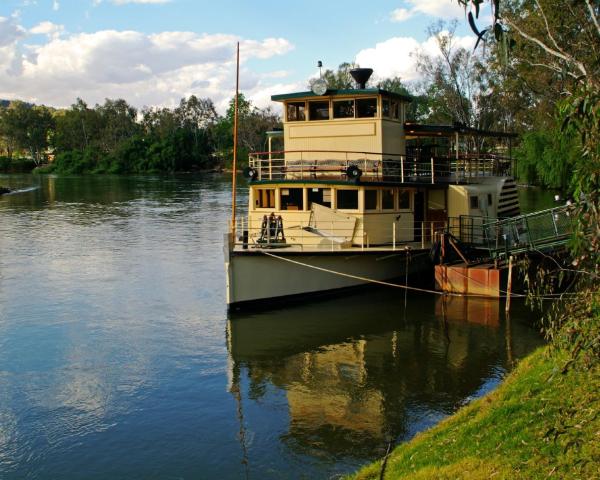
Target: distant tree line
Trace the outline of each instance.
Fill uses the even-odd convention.
[[[104,104],[91,107],[79,98],[69,109],[55,109],[17,101],[0,103],[0,171],[27,171],[39,166],[38,171],[62,173],[138,173],[195,171],[225,167],[231,163],[233,146],[233,100],[225,116],[218,115],[211,100],[191,96],[183,99],[176,108],[145,108],[139,111],[122,99],[106,99]],[[243,165],[249,151],[263,150],[266,139],[265,132],[281,125],[280,117],[269,109],[258,109],[240,94],[239,103],[239,130],[240,160]]]

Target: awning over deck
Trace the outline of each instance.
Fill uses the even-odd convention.
[[[437,125],[421,124],[409,122],[405,122],[404,125],[405,134],[407,139],[412,139],[426,137],[450,137],[463,136],[467,135],[472,136],[500,138],[505,138],[509,139],[516,138],[518,135],[514,133],[485,130],[480,130],[457,123],[453,125]]]

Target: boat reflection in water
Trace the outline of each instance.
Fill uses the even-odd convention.
[[[388,443],[409,438],[417,432],[434,424],[473,397],[482,394],[497,385],[514,359],[524,355],[541,342],[535,330],[516,320],[532,315],[519,304],[513,308],[512,326],[504,320],[503,305],[496,300],[451,298],[445,300],[427,295],[409,296],[405,307],[404,295],[396,291],[374,290],[344,298],[281,310],[230,317],[228,325],[228,346],[231,358],[230,389],[238,399],[242,433],[246,427],[256,433],[261,427],[244,416],[243,406],[268,416],[287,410],[288,419],[280,433],[280,441],[286,445],[287,454],[313,457],[318,456],[321,461],[343,463],[350,469],[385,452]],[[250,465],[252,461],[252,450],[243,446]]]

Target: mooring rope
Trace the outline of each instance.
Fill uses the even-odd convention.
[[[273,258],[301,266],[328,273],[369,283],[408,290],[417,292],[433,294],[441,296],[480,298],[490,299],[491,298],[508,298],[508,292],[502,290],[498,290],[506,295],[496,297],[492,297],[480,294],[474,294],[451,292],[445,292],[389,282],[351,274],[313,265],[303,262],[271,253],[261,249],[260,252],[265,255]],[[565,295],[563,294],[531,295],[515,293],[510,293],[511,298],[535,298],[549,300],[560,300],[560,297],[555,297],[555,295]],[[572,293],[572,295],[577,295],[577,293]]]

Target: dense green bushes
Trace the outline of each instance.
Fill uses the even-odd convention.
[[[32,159],[24,158],[10,158],[6,156],[0,156],[0,173],[22,173],[29,172],[35,168],[36,164]]]
[[[532,131],[524,134],[520,145],[515,154],[517,161],[519,179],[529,184],[540,185],[545,187],[559,189],[566,194],[572,193],[574,186],[572,182],[573,169],[581,157],[581,146],[577,138],[560,131],[557,126],[553,129]]]

